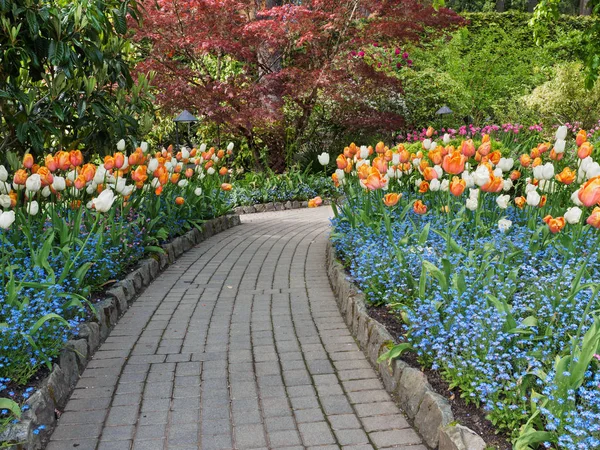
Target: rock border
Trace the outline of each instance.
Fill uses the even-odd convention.
[[[396,341],[383,325],[369,316],[363,294],[359,291],[343,267],[337,260],[332,243],[328,242],[326,251],[327,273],[341,313],[352,334],[374,368],[380,375],[387,391],[392,394],[429,447],[441,450],[483,450],[487,448],[483,439],[472,430],[455,422],[450,404],[445,398],[434,391],[423,372],[398,359],[393,360],[391,364],[385,362],[377,363],[378,357],[388,349],[388,345]]]
[[[272,202],[247,206],[240,206],[233,209],[233,213],[240,215],[287,210],[306,208],[308,207],[308,201],[304,201],[292,200],[294,201],[280,202]],[[331,200],[329,199],[324,199],[322,205],[331,205]]]
[[[15,450],[38,450],[44,448],[44,444],[54,429],[57,421],[55,412],[64,407],[88,362],[120,318],[143,290],[168,266],[174,263],[177,257],[201,242],[225,230],[240,224],[240,215],[229,214],[205,222],[202,226],[202,230],[195,228],[162,247],[166,252],[159,255],[157,259],[150,258],[140,261],[135,269],[123,279],[113,285],[106,293],[105,297],[95,304],[96,310],[96,321],[82,323],[77,338],[67,341],[56,362],[50,375],[43,380],[39,388],[25,403],[28,407],[18,423],[10,426],[0,437],[0,443],[18,442],[8,449]]]

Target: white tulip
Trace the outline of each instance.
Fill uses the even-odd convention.
[[[576,207],[569,207],[566,211],[564,215],[565,220],[570,224],[575,224],[579,223],[582,215],[582,211],[579,207],[575,206]]]
[[[478,168],[472,173],[473,177],[475,184],[476,184],[481,187],[489,183],[490,181],[490,174],[488,168],[485,166],[478,166]]]
[[[93,200],[91,200],[86,203],[86,207],[91,210],[92,208],[93,210]]]
[[[547,193],[553,193],[555,192],[557,187],[556,186],[555,182],[552,180],[540,180],[539,185],[540,192],[541,191]]]
[[[5,194],[1,194],[0,197],[0,207],[5,208],[9,208],[11,205],[11,198],[9,195]]]
[[[94,182],[97,184],[103,184],[107,175],[107,172],[103,165],[99,165],[97,168],[94,178]]]
[[[34,201],[30,201],[27,205],[27,212],[32,216],[34,216],[38,214],[39,210],[39,205],[37,201],[33,200]]]
[[[387,171],[387,176],[391,179],[395,178],[396,174],[395,168],[394,170],[393,167],[389,167]]]
[[[469,189],[469,198],[476,199],[478,199],[479,198],[480,190],[476,188],[474,189]]]
[[[176,184],[181,188],[185,188],[188,184],[188,180],[186,179],[182,179]]]
[[[126,144],[124,139],[122,139],[117,142],[117,150],[121,152],[125,150],[125,146]]]
[[[500,179],[503,175],[503,173],[502,169],[501,169],[497,167],[497,168],[494,169],[493,172],[492,172],[495,177],[500,177]]]
[[[449,180],[445,179],[441,181],[440,190],[443,191],[448,191],[449,189]]]
[[[42,196],[46,198],[49,197],[52,193],[49,187],[47,186],[45,186],[42,190]]]
[[[365,165],[369,166],[370,165],[370,161],[363,159],[356,161],[356,169],[358,170],[361,166]]]
[[[507,209],[508,206],[510,201],[510,195],[506,194],[507,195],[501,195],[496,198],[496,202],[497,204],[500,209]]]
[[[207,170],[208,175],[213,175],[215,173],[215,169],[213,167],[209,167]]]
[[[510,178],[503,181],[503,191],[507,192],[508,191],[513,188],[513,182]]]
[[[447,145],[450,141],[451,139],[449,134],[448,133],[444,133],[442,141],[443,140],[444,145]]]
[[[466,187],[469,188],[473,188],[475,184],[472,176],[469,172],[465,170],[462,174],[461,176],[462,178],[466,183]]]
[[[98,185],[94,186],[95,183],[92,183],[87,186],[86,185],[86,190],[87,194],[91,195],[95,193],[93,192],[96,192],[97,186]]]
[[[98,212],[107,212],[112,206],[114,202],[115,198],[113,191],[109,189],[105,189],[100,193],[98,197],[94,198],[93,201],[95,208]]]
[[[319,163],[323,166],[327,166],[329,164],[330,160],[330,156],[328,153],[324,152],[322,154],[318,155],[318,159]]]
[[[174,167],[171,161],[166,161],[164,165],[167,171],[171,173],[173,172],[173,167]]]
[[[10,193],[12,190],[12,188],[10,184],[6,182],[2,181],[0,181],[0,194],[10,194]]]
[[[525,190],[525,192],[526,196],[529,192],[534,191],[538,188],[535,185],[531,184],[527,184]]]
[[[541,196],[539,194],[535,189],[527,193],[526,201],[528,205],[533,206],[538,206],[541,200]]]
[[[16,191],[20,191],[24,189],[25,187],[22,185],[17,185],[17,184],[13,182],[12,185],[12,189]]]
[[[509,230],[512,225],[512,221],[508,219],[503,219],[505,218],[498,220],[498,227],[501,232],[505,232]]]
[[[431,139],[425,139],[424,141],[423,139],[422,145],[425,150],[430,150],[432,142]]]
[[[432,141],[429,147],[429,151],[430,150],[432,151],[436,149],[438,144],[434,141]]]
[[[345,179],[345,174],[344,170],[340,169],[336,169],[335,173],[337,176],[339,182],[340,182]]]
[[[141,141],[140,147],[142,151],[144,154],[148,152],[148,149],[149,147],[147,142],[143,141],[142,143]]]
[[[568,130],[566,126],[564,125],[559,127],[558,128],[556,132],[555,137],[558,140],[565,140],[567,136]]]
[[[468,198],[466,201],[466,208],[472,211],[474,211],[477,209],[478,205],[478,199],[476,198]]]
[[[161,185],[159,179],[157,178],[153,178],[151,182],[151,184],[152,188],[156,189],[157,188]]]
[[[560,154],[564,152],[565,150],[566,141],[563,139],[557,139],[554,145],[554,147],[555,153]]]
[[[157,169],[159,165],[159,162],[157,158],[153,158],[149,161],[148,166],[148,173],[154,173]]]
[[[594,163],[589,164],[585,171],[587,179],[589,179],[597,176],[600,175],[600,164],[596,162],[592,162]]]
[[[553,179],[555,172],[555,170],[554,165],[550,162],[549,162],[540,167],[544,168],[543,169],[542,174],[542,179],[549,180]]]
[[[439,179],[440,178],[443,176],[443,168],[439,165],[435,165],[433,168],[437,174]]]
[[[65,178],[58,176],[54,176],[53,179],[52,188],[57,191],[62,191],[66,189],[66,182]]]
[[[439,180],[436,178],[430,181],[429,189],[434,192],[439,191],[440,189],[441,184]]]
[[[419,169],[420,171],[420,166],[421,158],[414,158],[412,162],[414,167]]]
[[[135,186],[133,185],[128,185],[124,187],[120,193],[125,197],[126,197],[132,194],[135,188]]]
[[[124,170],[128,168],[129,164],[128,156],[127,155],[123,155],[125,156],[124,159],[122,167],[121,166],[120,170]]]
[[[8,173],[6,169],[3,165],[0,165],[0,181],[2,182],[6,182],[8,178]]]
[[[199,149],[201,153],[202,152],[205,152],[207,147],[207,144],[203,143],[202,143]]]
[[[189,159],[190,155],[190,153],[188,149],[184,147],[181,152],[182,154],[182,159],[187,160],[185,159]]]
[[[392,156],[392,165],[398,165],[400,162],[400,154],[398,153],[393,153]]]
[[[6,212],[1,212],[0,215],[0,228],[7,230],[14,222],[15,220],[15,215],[14,211],[8,211]]]
[[[360,149],[359,155],[361,159],[367,159],[369,156],[369,151],[367,146],[361,146]]]
[[[497,167],[501,169],[503,173],[504,172],[508,172],[513,168],[514,164],[514,159],[512,158],[501,158],[497,165]]]
[[[234,148],[234,143],[232,142],[230,142],[227,147],[228,152],[229,151],[232,151]]]
[[[194,190],[194,194],[197,196],[201,196],[202,194],[202,189],[203,188],[199,187]]]
[[[25,186],[26,186],[26,189],[32,192],[36,192],[40,190],[41,188],[41,178],[39,174],[32,174],[27,178]]]
[[[579,189],[573,193],[570,198],[573,203],[577,206],[583,206],[583,204],[579,199],[579,195],[578,197],[579,191]]]

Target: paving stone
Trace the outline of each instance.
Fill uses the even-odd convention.
[[[402,416],[347,329],[327,278],[325,254],[331,209],[289,209],[295,204],[290,202],[286,211],[274,212],[286,206],[270,204],[243,218],[244,226],[214,234],[229,224],[230,218],[207,224],[201,237],[198,233],[174,241],[161,267],[183,249],[191,248],[159,274],[160,261],[119,285],[129,300],[131,283],[154,281],[130,306],[85,369],[50,442],[47,450],[61,450],[75,446],[79,450],[92,449],[165,450],[254,448],[358,450],[391,447],[421,450],[422,441]],[[100,329],[84,329],[84,333],[97,333],[100,340]],[[115,305],[107,312],[115,316]]]

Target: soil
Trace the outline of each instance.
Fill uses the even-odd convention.
[[[487,446],[499,450],[512,450],[508,435],[499,433],[491,422],[486,419],[486,413],[480,408],[472,404],[467,405],[460,395],[459,388],[450,389],[448,383],[443,380],[439,372],[423,367],[419,363],[415,354],[410,352],[404,354],[401,359],[411,366],[420,370],[425,373],[433,389],[448,400],[455,418],[459,423],[473,430],[486,442]],[[384,325],[390,334],[400,342],[407,331],[403,323],[384,306],[374,306],[368,308],[368,312],[371,317]]]

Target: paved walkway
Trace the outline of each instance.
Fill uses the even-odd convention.
[[[410,428],[355,343],[339,313],[325,270],[325,250],[330,210],[324,207],[312,210],[300,210],[243,216],[243,224],[199,244],[166,270],[129,309],[86,368],[54,432],[48,450],[248,449],[252,448],[289,449],[315,448],[356,450],[392,447],[409,450],[426,450],[417,434]]]

